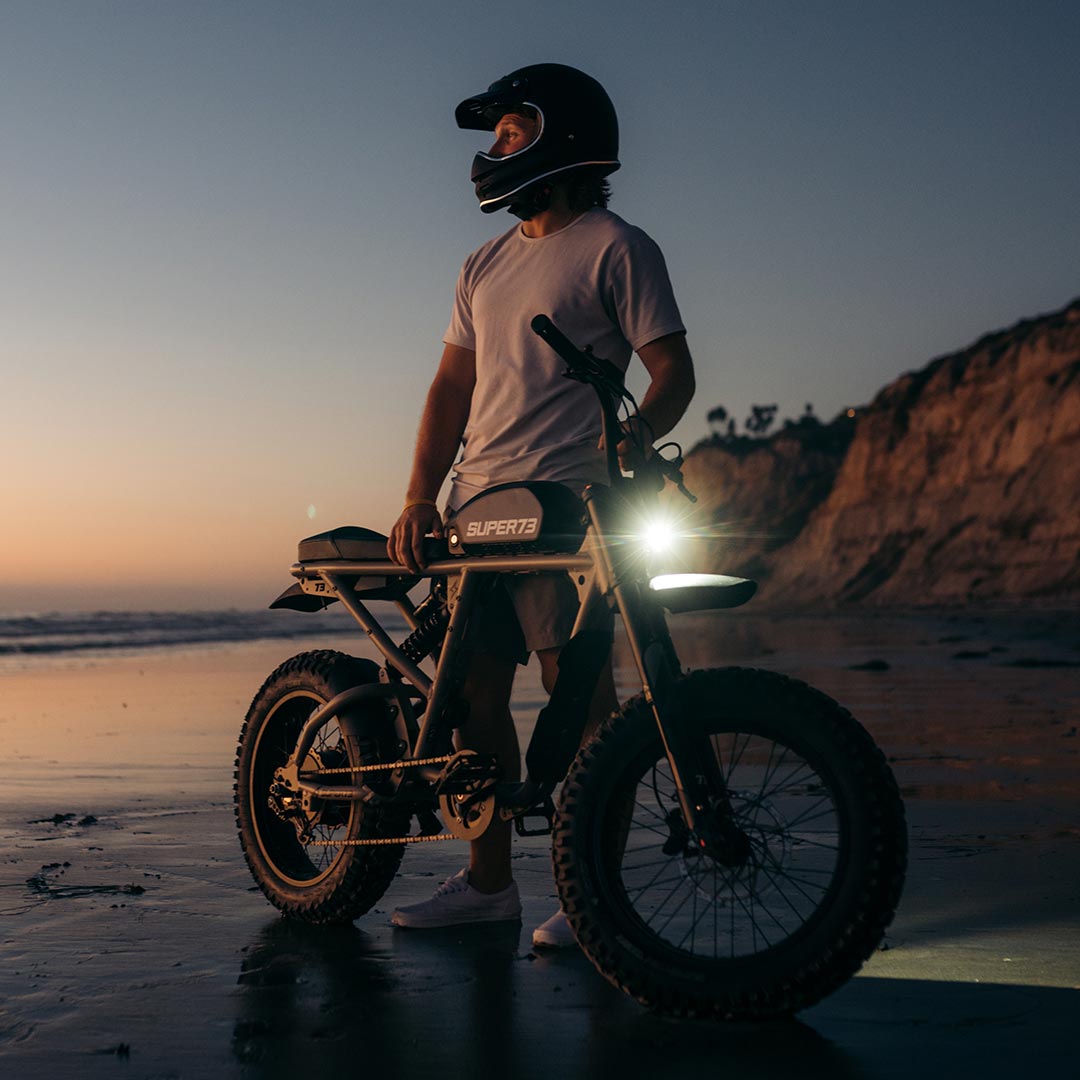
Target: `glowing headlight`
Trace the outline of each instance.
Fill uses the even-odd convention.
[[[662,553],[670,550],[676,541],[676,533],[670,522],[658,519],[647,524],[641,534],[641,538],[648,551],[656,553]]]

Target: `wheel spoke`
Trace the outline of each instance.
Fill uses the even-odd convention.
[[[776,890],[779,894],[781,898],[800,922],[804,921],[803,915],[789,898],[786,892],[781,888],[777,886]],[[761,870],[769,880],[769,881],[775,885],[776,879],[763,864]],[[797,891],[808,900],[812,899],[804,891],[796,886]],[[791,881],[791,878],[785,876],[784,881]]]
[[[838,851],[838,844],[828,844],[817,841],[811,840],[804,834],[799,834],[793,837],[793,846],[799,846],[806,845],[832,851]]]
[[[671,898],[685,883],[685,878],[680,876],[676,881],[676,883],[665,896],[662,902],[656,907],[646,925],[651,925],[652,918],[658,917],[661,912]],[[658,933],[662,934],[663,932],[677,913],[679,909],[675,909],[662,926],[658,928]]]
[[[623,874],[647,869],[658,865],[665,866],[670,864],[671,860],[671,856],[664,856],[663,858],[644,863],[629,866],[624,863],[621,867]]]
[[[740,730],[709,735],[737,826],[750,840],[752,854],[746,865],[727,867],[692,845],[667,857],[657,847],[677,835],[679,802],[666,757],[661,755],[640,775],[619,872],[625,899],[651,933],[681,952],[717,959],[755,954],[771,948],[800,928],[827,895],[839,850],[836,801],[813,763],[783,741]]]
[[[686,875],[681,872],[672,877],[654,881],[646,885],[633,888],[627,890],[627,895],[633,895],[644,891],[650,888],[661,888],[672,883],[681,884],[687,881]]]
[[[817,802],[803,811],[796,817],[787,822],[787,828],[791,829],[822,817],[835,814],[835,807],[831,799],[827,796],[821,796]],[[825,803],[824,808],[812,814],[821,803]]]
[[[659,813],[651,807],[643,803],[639,800],[635,800],[634,807],[639,807],[647,813],[656,818],[661,822],[665,821],[664,815]]]
[[[666,840],[670,833],[669,829],[662,829],[647,823],[634,820],[630,826],[645,830],[658,836],[662,837]]]
[[[803,772],[807,778],[815,775],[812,769],[803,762],[799,762],[782,780],[777,781],[762,792],[762,798],[775,797],[781,793],[789,790],[803,781]]]
[[[788,747],[783,747],[779,758],[774,765],[772,764],[773,756],[777,745],[774,741],[770,750],[769,764],[765,770],[762,780],[761,791],[761,797],[764,798],[765,791],[768,790],[774,776],[783,766],[787,759],[788,751]]]
[[[348,815],[342,815],[334,803],[319,805],[318,801],[306,811],[310,840],[301,839],[291,818],[284,823],[256,796],[257,820],[264,850],[271,863],[285,876],[306,883],[315,883],[331,870],[346,849],[334,842],[335,836],[348,834]],[[252,781],[269,788],[275,770],[286,765],[294,753],[300,733],[309,719],[325,702],[314,694],[299,693],[272,710],[266,722],[263,749],[258,760],[258,778],[253,771]],[[346,750],[340,724],[334,718],[317,730],[307,762],[301,764],[306,768],[347,763],[352,757]],[[332,824],[319,819],[326,813],[332,814]]]

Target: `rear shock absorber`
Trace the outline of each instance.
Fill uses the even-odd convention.
[[[445,599],[436,587],[417,610],[418,626],[400,645],[402,651],[413,663],[418,663],[438,648],[444,637],[449,621],[449,610]]]

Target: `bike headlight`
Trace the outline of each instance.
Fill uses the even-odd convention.
[[[659,554],[670,551],[676,541],[677,535],[672,523],[666,519],[658,518],[646,523],[639,535],[644,545],[649,552]]]

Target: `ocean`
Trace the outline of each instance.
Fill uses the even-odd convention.
[[[126,652],[151,649],[178,648],[213,644],[325,636],[353,632],[363,637],[363,631],[345,611],[332,608],[318,613],[301,613],[285,610],[182,611],[58,613],[0,615],[0,659],[8,664],[23,659]],[[395,609],[375,611],[393,637],[405,631],[405,621]]]

